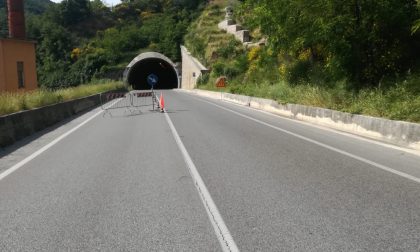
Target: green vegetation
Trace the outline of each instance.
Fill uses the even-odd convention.
[[[26,16],[28,38],[37,41],[37,55],[38,77],[41,87],[56,88],[62,88],[76,86],[82,83],[87,83],[92,79],[120,79],[127,64],[138,54],[145,51],[157,51],[163,53],[174,61],[180,61],[180,45],[190,23],[198,14],[200,5],[205,0],[181,0],[177,1],[157,0],[123,0],[122,3],[112,8],[105,6],[101,0],[65,0],[58,4],[53,3],[48,0],[25,0],[25,7],[28,11]],[[5,0],[0,0],[0,20],[5,19]],[[4,29],[0,36],[6,36]]]
[[[0,93],[0,115],[8,114],[24,110],[32,109],[75,99],[85,97],[91,95],[114,90],[124,90],[125,86],[121,82],[115,81],[108,81],[104,83],[98,80],[88,85],[81,85],[77,87],[66,88],[55,90],[40,89],[32,92],[18,92],[10,93],[6,92]]]
[[[200,88],[213,89],[215,80],[221,75],[228,76],[229,83],[226,91],[275,99],[282,103],[296,103],[401,120],[420,122],[420,59],[417,55],[420,50],[420,2],[412,0],[393,0],[367,1],[355,0],[344,2],[332,0],[252,0],[236,1],[216,0],[207,2],[203,0],[123,0],[121,4],[111,9],[98,0],[66,0],[58,4],[45,0],[25,0],[28,37],[37,41],[37,60],[39,81],[42,88],[41,93],[45,90],[73,87],[97,79],[118,79],[127,64],[139,53],[152,50],[168,55],[174,61],[180,61],[179,45],[184,42],[190,51],[212,70],[211,75],[203,76],[199,83]],[[268,38],[268,46],[247,49],[232,36],[218,30],[217,25],[224,17],[223,9],[228,3],[234,5],[237,20],[250,29],[254,42],[264,37]],[[5,9],[5,0],[0,0],[0,37],[7,36]],[[17,111],[6,106],[27,108],[30,98],[25,98],[28,102],[11,102],[10,106],[2,102],[3,111]],[[45,94],[47,101],[57,99]]]
[[[283,104],[289,103],[306,105],[332,109],[357,114],[361,114],[398,120],[416,122],[420,122],[420,103],[419,86],[420,77],[414,77],[401,83],[397,83],[394,87],[386,90],[374,88],[375,89],[363,89],[358,92],[350,92],[344,88],[345,83],[339,83],[337,87],[331,88],[306,84],[292,86],[283,81],[279,81],[273,84],[265,81],[257,85],[245,85],[232,82],[223,90],[227,92],[271,99],[275,100]],[[203,89],[216,91],[215,83],[207,83],[198,87]]]
[[[246,27],[251,29],[251,35],[257,40],[262,37],[268,37],[268,45],[262,48],[256,47],[247,50],[230,35],[218,30],[217,23],[223,20],[224,13],[222,9],[227,5],[227,1],[216,1],[208,5],[200,16],[193,22],[185,39],[185,43],[192,53],[212,69],[211,74],[202,78],[199,83],[199,88],[214,89],[214,81],[221,75],[227,76],[230,83],[225,91],[273,99],[281,103],[295,103],[339,110],[352,113],[369,115],[416,122],[420,122],[420,62],[416,52],[420,51],[420,35],[417,27],[420,15],[419,8],[415,1],[404,0],[362,1],[355,0],[344,3],[331,0],[289,0],[279,1],[261,0],[247,0],[242,2],[231,1],[237,13],[238,20]]]
[[[78,86],[83,83],[89,83],[97,79],[120,79],[125,68],[132,59],[140,53],[146,51],[155,51],[163,53],[174,61],[180,61],[180,46],[189,24],[198,14],[204,0],[180,0],[176,1],[156,0],[122,0],[122,3],[112,8],[105,6],[101,0],[65,0],[57,4],[47,0],[25,0],[26,20],[28,38],[37,42],[37,52],[38,79],[40,86],[40,90],[28,93],[0,93],[0,115],[38,107],[109,90],[121,88],[122,83],[112,82],[102,85],[98,84]],[[0,0],[0,37],[7,37],[6,0]]]
[[[26,17],[29,18],[30,16],[42,14],[49,6],[54,4],[49,0],[24,0],[25,5]],[[7,0],[0,0],[0,37],[7,37],[8,33],[8,25],[6,12]]]

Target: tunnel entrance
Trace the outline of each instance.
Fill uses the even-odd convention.
[[[165,56],[161,54],[154,52],[150,52],[141,54],[134,59],[132,61],[127,67],[124,73],[124,81],[130,85],[135,90],[142,90],[151,89],[152,85],[156,89],[171,89],[179,87],[179,82],[178,73],[172,61]]]

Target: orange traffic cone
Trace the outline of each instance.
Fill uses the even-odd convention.
[[[163,113],[164,111],[164,104],[165,106],[164,101],[163,93],[161,91],[160,99],[159,103],[161,112]]]

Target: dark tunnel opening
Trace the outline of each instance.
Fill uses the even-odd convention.
[[[135,63],[130,69],[128,73],[127,80],[128,84],[132,86],[136,90],[144,90],[149,89],[153,86],[154,89],[169,89],[178,88],[178,76],[176,71],[174,67],[168,62],[162,59],[158,58],[145,58]]]

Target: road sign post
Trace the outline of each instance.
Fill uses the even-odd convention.
[[[152,89],[154,89],[154,87],[158,82],[159,79],[158,76],[152,73],[153,74],[148,75],[147,80],[147,82],[151,88]]]
[[[152,97],[153,105],[153,111],[155,107],[155,100],[154,87],[158,82],[159,79],[158,76],[152,73],[153,74],[148,75],[147,78],[147,82],[151,88]]]
[[[226,79],[228,79],[224,76],[219,77],[216,81],[216,87],[219,88],[220,88],[221,96],[221,100],[223,100],[223,93],[221,88],[225,88],[226,86],[226,81],[227,83]]]

